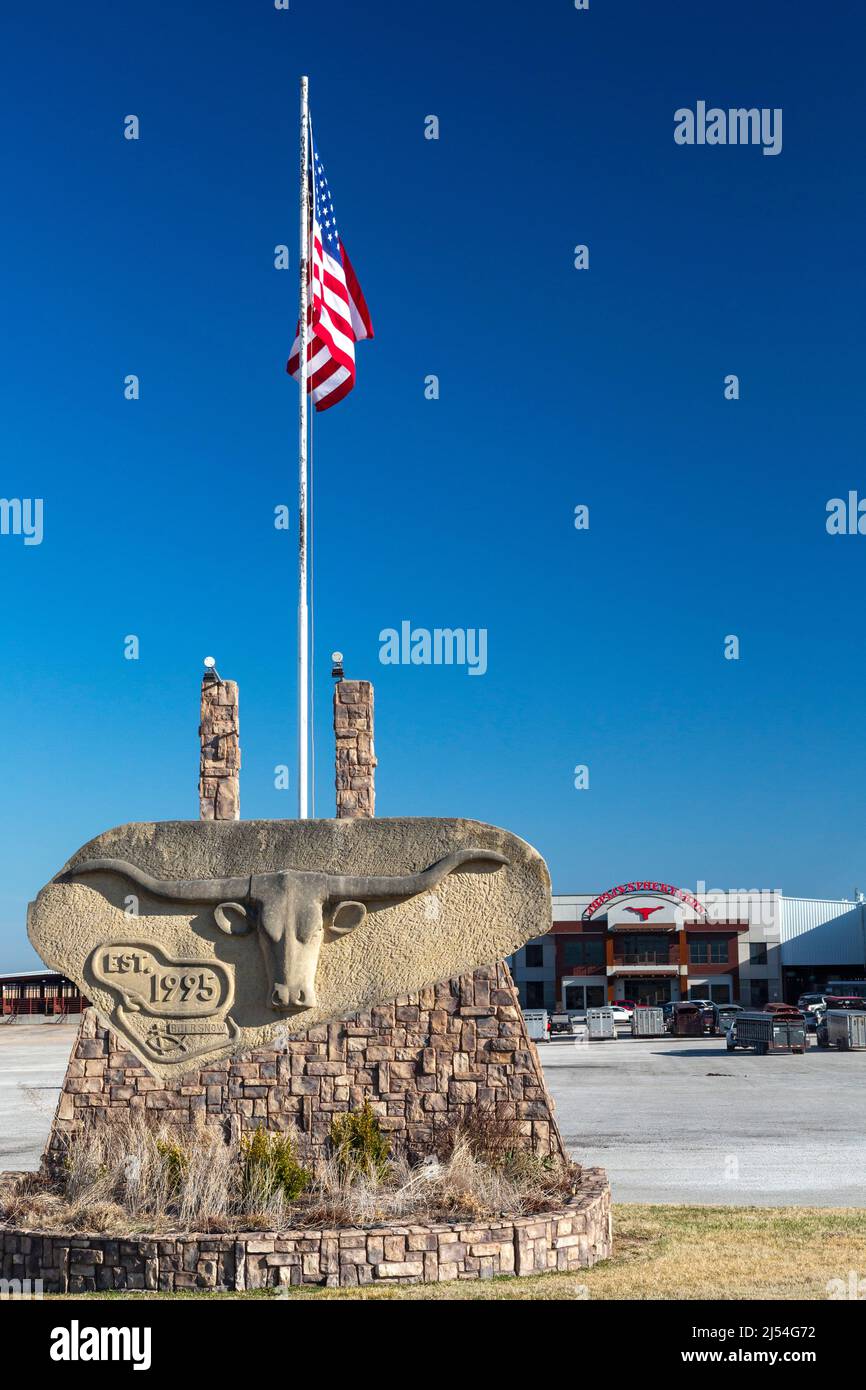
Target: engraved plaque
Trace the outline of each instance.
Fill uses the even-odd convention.
[[[233,970],[218,962],[199,959],[173,959],[151,942],[114,942],[95,948],[85,968],[96,983],[106,986],[116,1000],[113,1021],[118,1030],[151,1061],[188,1062],[232,1040],[238,1031],[228,1014],[234,995]]]

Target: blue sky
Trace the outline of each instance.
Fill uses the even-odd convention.
[[[274,789],[274,765],[294,762],[295,536],[273,530],[273,507],[295,501],[295,389],[282,372],[296,320],[296,274],[273,269],[273,246],[287,242],[296,266],[297,76],[309,72],[314,119],[343,234],[371,308],[377,339],[358,348],[358,388],[315,431],[317,809],[332,814],[329,652],[343,649],[349,674],[375,680],[381,815],[466,815],[508,826],[546,854],[558,892],[595,891],[635,876],[839,897],[864,887],[864,537],[826,534],[826,501],[866,487],[863,457],[863,9],[760,3],[557,3],[379,4],[206,0],[74,7],[51,0],[8,17],[0,72],[5,112],[3,497],[44,498],[44,543],[0,535],[4,737],[0,843],[0,970],[34,963],[24,935],[25,903],[83,841],[118,822],[196,816],[198,678],[205,653],[241,685],[243,816],[292,816],[296,792]],[[378,633],[407,619],[417,626],[488,629],[488,671],[380,665]],[[674,144],[674,111],[697,104],[783,108],[783,151]],[[125,374],[140,375],[141,400],[123,400]],[[141,139],[123,140],[123,116],[139,115]],[[575,244],[590,246],[590,270],[573,269]],[[740,400],[723,399],[725,374],[740,376]],[[589,765],[590,790],[573,789],[574,765]],[[740,637],[740,661],[723,659],[724,636]],[[590,506],[590,530],[573,529],[576,504]],[[140,660],[123,659],[125,635],[140,637]],[[424,400],[427,375],[440,376],[440,400]],[[440,140],[423,139],[428,114],[440,117]]]

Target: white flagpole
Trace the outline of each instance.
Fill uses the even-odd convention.
[[[299,587],[298,612],[298,819],[308,819],[308,695],[308,646],[307,507],[307,431],[308,396],[307,391],[309,222],[309,124],[308,79],[305,75],[300,82],[300,266],[299,449]]]

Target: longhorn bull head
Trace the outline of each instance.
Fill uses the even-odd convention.
[[[325,928],[338,936],[352,931],[366,919],[368,903],[408,899],[435,887],[446,875],[468,863],[488,863],[494,870],[509,862],[505,856],[489,849],[457,849],[420,873],[398,876],[346,876],[314,871],[284,870],[239,877],[196,880],[163,880],[154,878],[127,861],[112,858],[88,860],[72,869],[67,877],[103,872],[118,873],[157,898],[191,904],[213,905],[215,924],[226,934],[242,935],[256,929],[268,974],[271,1007],[280,1012],[317,1006],[315,978]],[[232,924],[230,912],[241,918],[241,925]]]

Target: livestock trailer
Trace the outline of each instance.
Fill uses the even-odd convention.
[[[528,1035],[533,1041],[547,1041],[549,1036],[549,1026],[547,1010],[540,1010],[523,1010],[524,1018],[526,1023]]]
[[[829,1047],[834,1046],[839,1050],[866,1050],[866,1012],[858,1011],[827,1009],[823,1017],[818,1037],[820,1045]]]
[[[607,1006],[587,1009],[587,1031],[589,1040],[616,1039],[617,1035],[613,1010]]]
[[[701,1006],[695,1003],[683,1001],[674,1004],[671,1013],[669,1024],[669,1031],[672,1036],[686,1037],[703,1036],[705,1027],[704,1011]]]
[[[741,1006],[732,1004],[718,1005],[717,1011],[719,1028],[726,1033],[735,1019],[743,1011]]]
[[[664,1015],[661,1007],[649,1006],[639,1006],[634,1009],[632,1016],[632,1036],[637,1037],[662,1037],[665,1032]]]
[[[727,1049],[731,1051],[738,1047],[753,1049],[756,1054],[764,1055],[771,1051],[789,1051],[793,1053],[805,1053],[807,1045],[805,1022],[801,1013],[794,1009],[780,1009],[768,1011],[744,1011],[737,1016],[728,1032]]]

